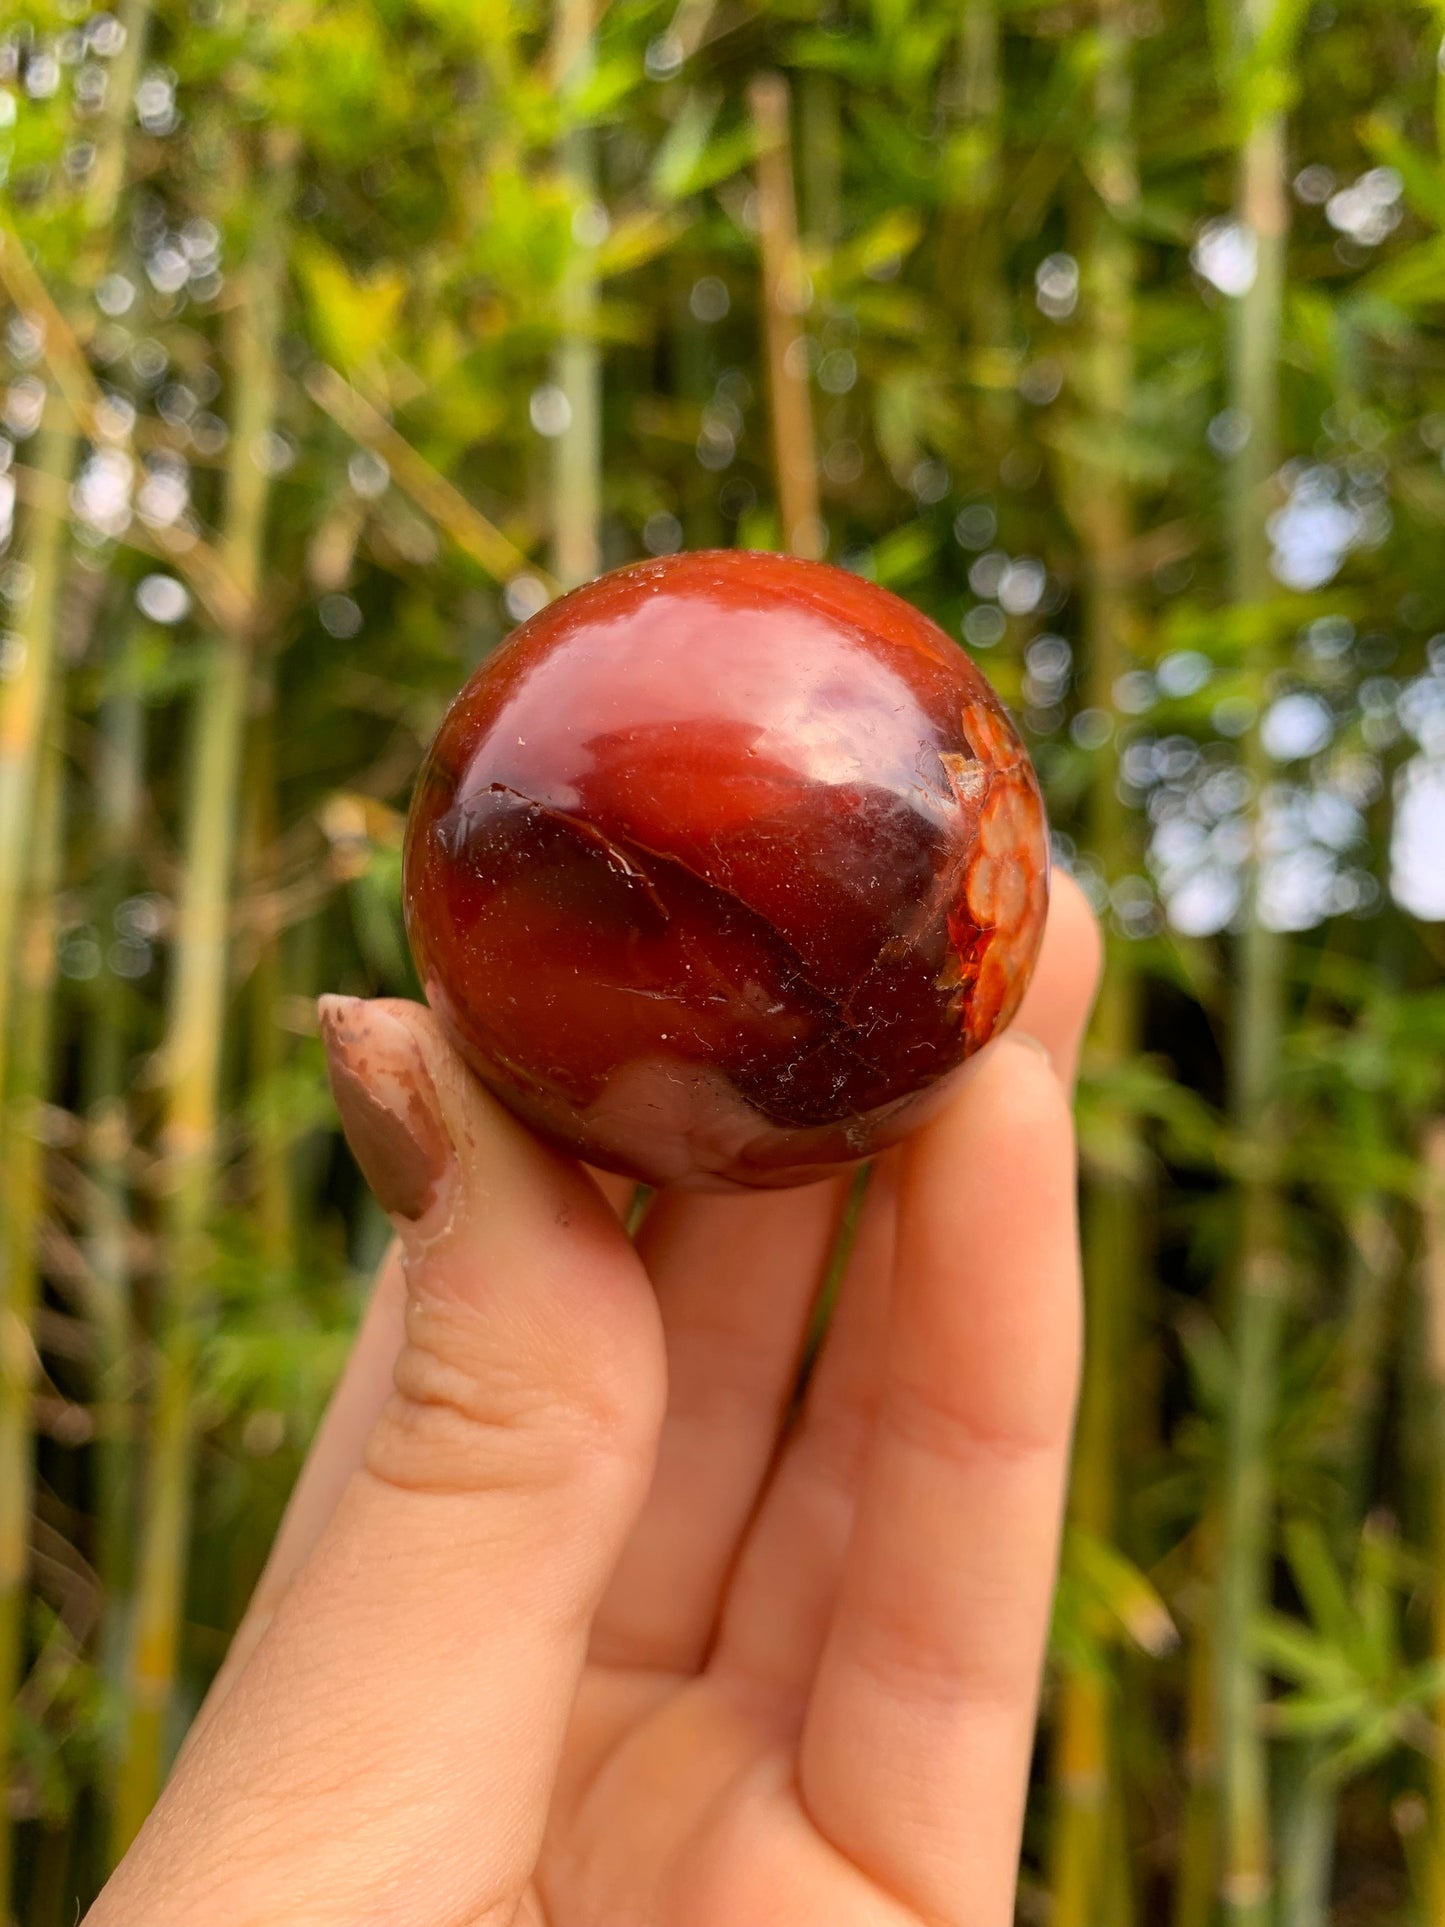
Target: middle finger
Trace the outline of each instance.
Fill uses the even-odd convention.
[[[668,1352],[669,1400],[651,1491],[594,1623],[592,1659],[602,1665],[673,1672],[695,1671],[708,1649],[727,1576],[772,1461],[794,1388],[810,1312],[822,1280],[850,1181],[846,1179],[743,1198],[664,1193],[654,1202],[636,1240],[658,1294]]]

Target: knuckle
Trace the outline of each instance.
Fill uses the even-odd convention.
[[[806,1416],[797,1444],[811,1476],[837,1492],[852,1493],[860,1479],[875,1430],[879,1399],[876,1389],[871,1395],[833,1402]]]
[[[1003,1465],[1055,1459],[1067,1443],[1069,1414],[1048,1401],[1040,1409],[996,1410],[992,1401],[974,1400],[937,1387],[898,1381],[879,1410],[879,1428],[908,1451],[957,1470],[967,1470],[982,1461]]]
[[[775,1342],[771,1333],[716,1320],[674,1337],[670,1367],[678,1405],[700,1429],[708,1431],[744,1429],[756,1423],[759,1408],[782,1398],[792,1361],[789,1353]]]
[[[581,1359],[549,1360],[539,1344],[478,1342],[477,1317],[469,1308],[426,1303],[414,1297],[408,1306],[405,1343],[396,1361],[392,1393],[367,1444],[366,1468],[381,1481],[411,1491],[444,1493],[510,1489],[532,1492],[592,1483],[635,1456],[635,1419],[616,1376]]]

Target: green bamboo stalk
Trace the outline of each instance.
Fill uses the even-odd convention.
[[[1278,1917],[1281,1927],[1324,1927],[1329,1919],[1329,1898],[1334,1856],[1334,1831],[1337,1803],[1334,1789],[1322,1789],[1310,1770],[1317,1762],[1317,1749],[1300,1747],[1292,1758],[1294,1784],[1281,1775],[1278,1830]]]
[[[1346,1220],[1348,1243],[1345,1272],[1338,1458],[1343,1489],[1342,1538],[1355,1543],[1369,1507],[1369,1481],[1377,1444],[1390,1294],[1402,1252],[1385,1198],[1367,1185],[1348,1201]],[[1315,1744],[1298,1747],[1297,1779],[1280,1824],[1279,1910],[1281,1927],[1328,1927],[1339,1789],[1322,1767],[1325,1749]],[[1354,1089],[1341,1093],[1341,1126],[1352,1145],[1366,1151],[1386,1140],[1384,1108],[1379,1092]]]
[[[127,1375],[131,1344],[128,1195],[125,1168],[129,1134],[124,1095],[129,1040],[125,1014],[128,1005],[113,972],[103,966],[84,1042],[83,1094],[88,1124],[91,1180],[84,1237],[96,1347],[96,1384],[100,1421],[97,1443],[97,1562],[104,1592],[101,1658],[111,1679],[118,1682],[127,1603],[131,1541],[131,1443],[128,1436]],[[101,865],[98,909],[105,943],[132,872],[143,788],[144,708],[135,690],[121,687],[102,704],[95,818]],[[93,288],[105,271],[127,170],[127,132],[149,34],[152,0],[122,0],[116,12],[123,42],[110,73],[102,127],[87,187],[86,218],[88,237],[82,263],[84,286]]]
[[[84,212],[87,236],[82,265],[82,282],[92,288],[105,272],[110,248],[110,238],[127,171],[127,133],[132,118],[135,93],[147,45],[153,0],[120,0],[113,12],[122,31],[122,44],[111,66],[105,101],[96,136],[96,149],[87,184]]]
[[[804,229],[810,241],[828,248],[836,244],[843,226],[843,143],[838,81],[826,72],[805,73],[800,82],[801,133],[799,167]]]
[[[0,1768],[6,1793],[15,1767],[15,1703],[23,1677],[30,1516],[34,1477],[32,1405],[38,1358],[32,1331],[39,1290],[39,1239],[45,1215],[44,1146],[39,1115],[48,1090],[55,954],[54,903],[59,881],[63,771],[58,718],[47,714],[36,760],[32,810],[27,825],[28,869],[18,911],[18,943],[13,957],[12,1042],[0,1115]],[[0,1918],[12,1920],[15,1844],[8,1799],[0,1800]],[[44,581],[38,576],[31,606],[33,622],[58,628],[58,566]],[[32,555],[52,544],[47,515],[38,526]]]
[[[45,729],[53,702],[58,653],[57,619],[67,538],[65,514],[36,504],[26,558],[33,575],[29,598],[15,623],[17,666],[0,684],[0,1090],[5,1089],[8,1048],[13,1029],[9,1004],[18,983],[14,955],[32,849],[36,787]],[[79,441],[73,428],[64,423],[44,428],[34,466],[58,484],[54,494],[61,502],[74,468]]]
[[[1445,1440],[1445,1118],[1435,1118],[1425,1128],[1421,1149],[1421,1223],[1420,1277],[1426,1342],[1424,1362],[1427,1447],[1431,1462],[1430,1556],[1433,1569],[1432,1653],[1437,1663],[1445,1663],[1445,1479],[1439,1471]],[[1431,1763],[1426,1847],[1422,1856],[1427,1886],[1425,1919],[1432,1925],[1445,1919],[1445,1754],[1436,1754]],[[1432,1709],[1437,1726],[1445,1726],[1445,1695],[1441,1693]]]
[[[0,1793],[0,1908],[10,1920],[15,1855],[8,1789],[15,1765],[13,1711],[23,1665],[34,1455],[31,1427],[36,1361],[31,1328],[37,1283],[34,1246],[45,1206],[33,1108],[41,1095],[35,1084],[35,1003],[31,928],[46,849],[36,821],[48,805],[54,759],[46,747],[53,725],[67,531],[64,510],[36,505],[24,550],[33,574],[31,593],[15,629],[19,643],[19,670],[0,689],[0,1193],[0,1309]],[[78,444],[72,431],[64,426],[44,430],[37,466],[63,481],[70,477]]]
[[[90,1319],[95,1337],[96,1476],[96,1562],[103,1589],[102,1664],[112,1684],[120,1685],[131,1568],[133,1460],[130,1412],[133,1331],[132,1327],[128,1160],[131,1133],[126,1094],[127,1063],[132,1046],[127,989],[104,962],[87,1005],[82,1076],[89,1181],[83,1232]],[[101,707],[94,798],[94,830],[98,868],[94,911],[104,945],[115,928],[115,913],[133,884],[144,777],[145,709],[135,688],[121,685],[106,698]]]
[[[1129,489],[1114,456],[1133,385],[1135,258],[1125,221],[1139,194],[1133,144],[1128,32],[1121,0],[1099,0],[1099,60],[1090,171],[1099,193],[1084,261],[1091,341],[1078,375],[1100,459],[1081,463],[1071,489],[1086,571],[1087,705],[1111,714],[1117,680],[1134,661],[1138,626],[1129,555],[1134,523]],[[1126,1380],[1140,1285],[1144,1236],[1139,1188],[1144,1161],[1138,1117],[1126,1102],[1110,1097],[1099,1129],[1106,1159],[1091,1168],[1085,1199],[1086,1361],[1071,1487],[1071,1518],[1082,1530],[1107,1541],[1117,1532],[1121,1435],[1118,1389]],[[1118,1785],[1112,1684],[1099,1667],[1069,1669],[1061,1682],[1053,1758],[1052,1927],[1090,1927],[1106,1918],[1116,1927],[1133,1917],[1127,1867],[1118,1867],[1109,1846],[1123,1792]],[[1106,1085],[1138,1052],[1138,981],[1128,944],[1112,944],[1092,1031],[1092,1056]],[[1117,754],[1100,754],[1089,799],[1088,842],[1113,874],[1137,869],[1138,826],[1120,797]]]
[[[38,1291],[36,1239],[43,1212],[43,1158],[34,1118],[47,1084],[54,970],[53,899],[59,871],[62,774],[58,686],[61,585],[69,530],[63,506],[81,449],[81,434],[71,415],[44,432],[37,466],[56,483],[49,506],[36,506],[28,557],[35,579],[20,625],[20,670],[0,686],[0,1112],[5,1232],[0,1239],[0,1296],[5,1304],[4,1340],[0,1342],[0,1652],[0,1767],[7,1785],[13,1762],[13,1706],[22,1662],[29,1499],[33,1478],[31,1394],[37,1361],[29,1328]],[[125,172],[126,138],[150,11],[149,0],[124,0],[116,12],[124,40],[111,74],[106,106],[96,126],[94,159],[82,207],[83,238],[75,279],[78,297],[86,297],[104,272]],[[8,1909],[13,1880],[13,1842],[8,1800],[0,1811],[0,1898]]]
[[[800,239],[800,268],[805,261],[824,273],[842,238],[844,217],[843,190],[844,143],[839,83],[833,75],[817,71],[799,76],[798,174]],[[849,425],[856,422],[856,396],[837,397],[823,412],[819,449],[849,431]],[[822,482],[820,474],[815,484],[821,504]]]
[[[42,579],[58,572],[67,534],[64,516],[39,513],[36,520],[35,553],[29,559],[38,576],[28,618],[16,625],[21,647],[19,668],[0,683],[0,1089],[4,1088],[4,1067],[9,1031],[7,1012],[13,981],[11,958],[28,859],[40,745],[56,667],[54,626],[33,615],[48,593],[54,613],[53,586]],[[95,154],[82,212],[86,235],[77,280],[82,295],[90,291],[103,273],[125,168],[125,136],[150,10],[150,0],[124,0],[116,15],[125,35],[95,135]],[[73,420],[46,430],[35,466],[59,484],[55,494],[63,500],[78,458],[82,438]]]
[[[165,1066],[167,1186],[155,1398],[128,1663],[128,1705],[111,1843],[117,1857],[133,1838],[159,1790],[166,1756],[166,1720],[177,1674],[192,1482],[192,1399],[205,1311],[210,1222],[214,1198],[228,955],[229,902],[238,829],[242,751],[254,638],[249,625],[214,638],[194,717],[182,880],[177,905]],[[253,611],[261,580],[269,481],[253,453],[273,422],[278,384],[277,352],[283,267],[282,217],[292,173],[289,164],[272,156],[248,262],[238,274],[226,331],[234,410],[220,548],[228,573]]]
[[[1200,1609],[1197,1620],[1193,1614],[1183,1615],[1188,1635],[1185,1718],[1182,1765],[1185,1777],[1185,1800],[1171,1919],[1173,1927],[1212,1927],[1215,1917],[1219,1838],[1218,1703],[1212,1622],[1208,1614],[1217,1568],[1217,1509],[1212,1507],[1200,1525],[1193,1569]]]
[[[600,570],[601,462],[601,366],[596,333],[597,281],[595,261],[596,245],[585,230],[574,234],[559,295],[561,337],[553,358],[553,379],[567,402],[565,425],[553,443],[551,560],[553,573],[565,589],[592,578]],[[595,134],[590,127],[570,119],[572,100],[593,71],[592,0],[555,0],[551,51],[553,80],[569,121],[559,143],[557,158],[579,197],[584,222],[595,199],[597,174]]]
[[[803,337],[800,317],[807,299],[798,246],[797,214],[791,159],[790,98],[788,84],[780,73],[756,75],[747,96],[758,139],[759,240],[763,275],[763,332],[768,374],[775,475],[783,548],[813,558],[826,553],[827,533],[820,512],[816,450],[808,376],[795,351]]]
[[[959,127],[957,202],[943,233],[943,295],[952,304],[962,295],[964,326],[974,362],[974,376],[979,394],[979,424],[995,462],[1009,440],[1016,412],[1010,353],[1011,298],[1005,267],[1004,225],[998,204],[1003,176],[1004,146],[1004,108],[1002,34],[999,0],[964,0],[961,14],[957,95]]]
[[[1117,1390],[1126,1361],[1127,1316],[1139,1274],[1141,1232],[1136,1173],[1113,1170],[1091,1176],[1084,1221],[1084,1262],[1089,1283],[1087,1365],[1070,1496],[1072,1520],[1103,1539],[1117,1531],[1119,1472],[1119,1416]],[[1068,1670],[1060,1683],[1052,1760],[1053,1818],[1051,1879],[1054,1927],[1080,1927],[1106,1919],[1104,1894],[1114,1881],[1108,1850],[1116,1758],[1114,1686],[1101,1665],[1084,1664]],[[1094,1050],[1100,1059],[1136,1044],[1136,1002],[1127,979],[1117,983],[1106,973],[1094,1025]],[[1132,1120],[1122,1114],[1109,1122],[1127,1131]]]
[[[36,573],[35,588],[20,627],[21,658],[19,671],[0,686],[0,1089],[4,1089],[6,1056],[10,1035],[6,1009],[16,978],[12,965],[12,949],[31,840],[34,799],[45,720],[53,702],[57,663],[56,617],[67,532],[64,514],[37,511],[30,562]],[[106,105],[96,129],[95,152],[82,211],[85,231],[77,279],[82,296],[92,289],[104,270],[125,170],[126,131],[149,20],[150,0],[127,0],[116,10],[124,41],[110,76]],[[37,466],[56,481],[55,497],[62,502],[80,451],[81,437],[73,421],[65,420],[45,434]]]
[[[960,116],[963,141],[961,195],[970,272],[964,280],[972,310],[975,343],[996,346],[1006,325],[1007,299],[1001,271],[1002,257],[994,206],[1001,179],[1003,102],[1001,33],[998,0],[963,0],[960,40]]]
[[[284,1036],[279,1017],[283,988],[280,931],[264,901],[270,882],[269,853],[276,829],[276,797],[274,692],[268,672],[264,696],[251,723],[246,755],[245,868],[252,897],[260,904],[254,938],[256,949],[248,990],[250,1065],[249,1085],[262,1107],[255,1120],[251,1146],[259,1249],[265,1270],[274,1287],[280,1289],[294,1258],[295,1218],[289,1144],[285,1121],[274,1100],[286,1060]]]
[[[979,211],[989,206],[999,185],[1002,105],[1000,26],[998,0],[964,0],[961,27],[961,53],[962,115],[965,128],[975,134],[968,174],[972,185],[966,200]]]
[[[1391,1293],[1400,1263],[1401,1248],[1387,1200],[1371,1187],[1366,1189],[1353,1201],[1348,1212],[1342,1383],[1342,1465],[1347,1519],[1360,1522],[1368,1511],[1370,1476],[1378,1441]],[[1378,1093],[1350,1093],[1369,1118],[1356,1142],[1379,1143],[1384,1135]]]
[[[1253,1625],[1268,1596],[1274,1499],[1269,1451],[1287,1287],[1282,1200],[1275,1171],[1281,1127],[1276,1090],[1281,1036],[1285,1021],[1284,942],[1257,914],[1261,861],[1257,848],[1248,867],[1247,922],[1239,944],[1230,1070],[1230,1109],[1240,1158],[1238,1252],[1232,1324],[1237,1379],[1227,1418],[1216,1634],[1221,1800],[1220,1895],[1229,1927],[1264,1927],[1270,1915],[1272,1884],[1268,1763],[1260,1716],[1267,1688],[1252,1647]],[[1257,53],[1279,0],[1233,0],[1241,92],[1250,88],[1240,159],[1237,217],[1255,242],[1254,281],[1234,305],[1229,351],[1231,404],[1249,430],[1229,477],[1228,529],[1231,600],[1258,609],[1273,592],[1266,525],[1268,488],[1278,465],[1278,382],[1286,260],[1285,118],[1275,102],[1285,97],[1286,74],[1271,75],[1276,87],[1251,86],[1243,57]],[[1258,725],[1246,737],[1243,760],[1257,800],[1270,774]],[[1273,640],[1262,635],[1251,648],[1252,684],[1263,693],[1274,654]]]

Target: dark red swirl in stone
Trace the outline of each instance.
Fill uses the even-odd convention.
[[[816,1179],[901,1137],[932,1110],[962,1062],[1014,1014],[1035,963],[1048,901],[1048,841],[1043,806],[1027,756],[992,690],[955,643],[893,594],[839,569],[767,554],[707,551],[620,569],[555,602],[522,626],[464,687],[444,719],[418,781],[406,836],[405,893],[409,938],[427,996],[476,1073],[524,1120],[567,1151],[641,1179],[711,1188],[784,1185]]]

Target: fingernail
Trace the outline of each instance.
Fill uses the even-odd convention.
[[[333,1093],[347,1141],[375,1197],[388,1214],[411,1223],[421,1219],[434,1204],[452,1161],[452,1148],[443,1123],[435,1088],[416,1040],[406,1024],[368,1000],[330,994],[319,999],[318,1012]]]
[[[1056,1068],[1051,1054],[1046,1045],[1036,1035],[1014,1024],[1003,1034],[1007,1037],[1037,1053],[1049,1066],[1051,1070]]]

